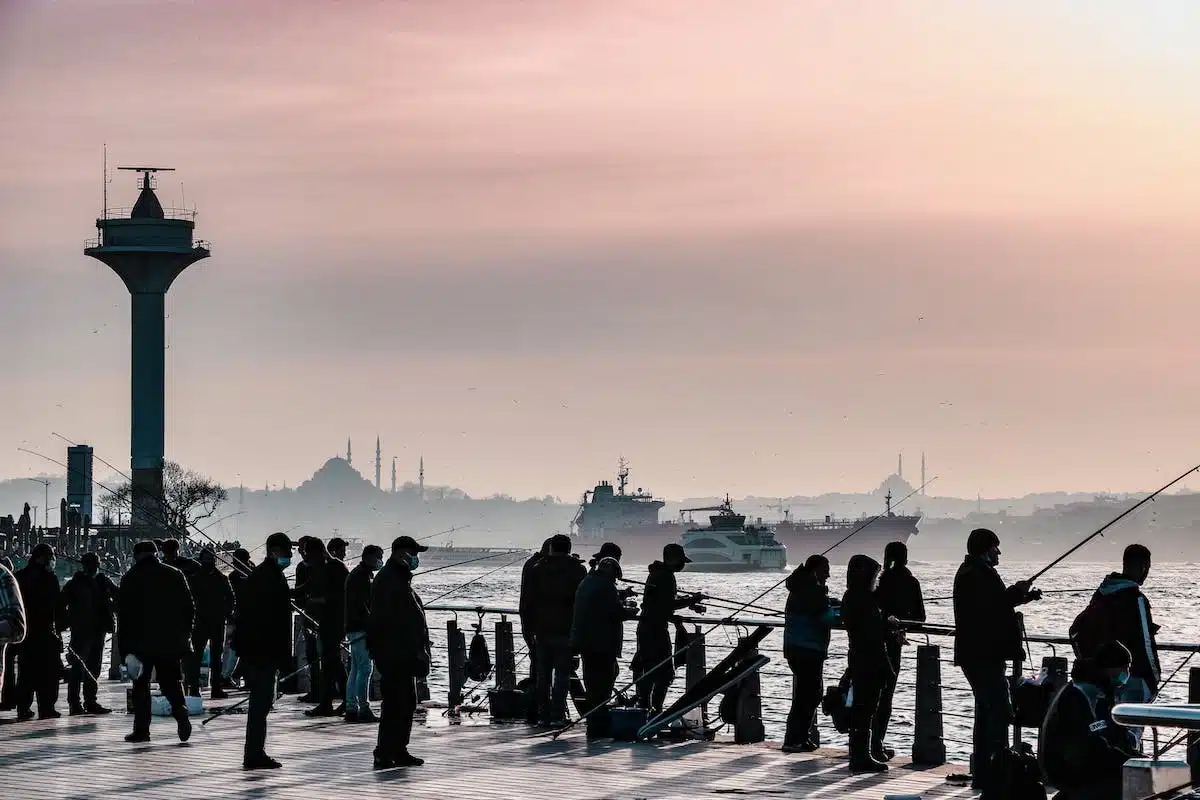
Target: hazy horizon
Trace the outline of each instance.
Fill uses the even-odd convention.
[[[187,270],[168,296],[167,457],[233,485],[297,484],[353,438],[356,466],[373,463],[375,435],[383,438],[385,487],[396,454],[400,481],[413,480],[422,454],[428,482],[456,486],[473,495],[558,496],[570,502],[629,458],[633,484],[670,498],[869,491],[894,470],[898,451],[914,484],[924,450],[936,495],[1012,497],[1043,490],[1124,492],[1155,488],[1197,461],[1199,372],[1190,329],[1200,285],[1195,187],[1200,181],[1200,7],[1188,2],[916,2],[657,0],[367,3],[97,0],[52,3],[12,0],[0,9],[0,274],[7,290],[0,342],[9,400],[0,421],[0,475],[31,476],[54,468],[17,447],[63,457],[55,432],[90,443],[118,468],[128,467],[129,298],[118,279],[81,252],[101,207],[101,143],[108,142],[109,167],[149,162],[178,168],[159,183],[163,205],[197,205],[197,236],[212,241],[212,257]],[[107,203],[129,207],[136,196],[131,174],[114,172]]]

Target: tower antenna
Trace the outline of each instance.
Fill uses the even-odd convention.
[[[102,212],[101,219],[107,219],[107,187],[109,179],[107,171],[107,150],[106,143],[102,143]]]

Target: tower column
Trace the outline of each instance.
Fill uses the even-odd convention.
[[[131,369],[131,449],[133,521],[135,526],[157,529],[163,527],[160,500],[163,495],[163,475],[165,444],[165,294],[156,292],[132,294]]]

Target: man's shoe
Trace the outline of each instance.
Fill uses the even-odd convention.
[[[296,702],[305,703],[315,703],[319,701],[319,697],[315,694],[311,692],[305,694],[298,697]]]
[[[373,770],[382,770],[391,769],[397,767],[398,765],[395,759],[388,758],[375,755],[373,759]]]
[[[36,715],[31,709],[18,709],[17,721],[28,721],[34,719]]]
[[[356,721],[360,723],[379,723],[379,718],[369,707],[364,710],[359,711],[356,717]]]
[[[785,744],[780,748],[782,752],[787,754],[806,753],[813,752],[820,748],[818,745],[810,741],[806,741],[798,744]]]
[[[89,713],[82,704],[79,704],[70,704],[68,714],[71,716],[83,715]]]
[[[124,740],[129,743],[142,743],[151,741],[149,732],[143,732],[135,731],[124,736]]]
[[[187,742],[192,734],[192,724],[189,718],[185,716],[177,718],[177,729],[179,740],[182,742]]]
[[[84,709],[87,714],[98,715],[106,715],[112,713],[112,709],[103,706],[98,703],[93,702],[85,705]]]
[[[221,700],[228,699],[229,695],[222,689],[218,687],[211,689],[210,700]]]
[[[855,758],[851,758],[849,765],[849,769],[852,774],[881,773],[889,770],[888,765],[869,757],[859,759]]]
[[[282,765],[280,762],[268,756],[264,755],[259,757],[243,761],[243,770],[279,769]]]
[[[346,712],[346,706],[345,702],[343,702],[333,709],[333,716],[343,716]]]
[[[401,767],[414,766],[420,766],[425,763],[423,759],[416,757],[406,751],[402,751],[394,760],[396,765]]]
[[[336,716],[335,712],[331,705],[322,704],[304,712],[305,715],[309,717],[327,717]]]
[[[52,708],[46,711],[38,711],[38,720],[56,719],[61,718],[62,713]]]

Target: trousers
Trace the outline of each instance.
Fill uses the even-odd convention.
[[[406,753],[410,742],[412,725],[417,702],[414,675],[401,670],[387,669],[380,665],[380,687],[382,698],[377,744],[374,753],[376,757],[387,759],[394,758]]]
[[[893,699],[899,676],[902,653],[902,645],[893,640],[888,640],[885,645],[893,673],[891,677],[885,681],[882,687],[875,725],[875,735],[879,743],[883,742],[892,715]]]
[[[132,699],[135,733],[148,733],[151,725],[151,695],[150,691],[151,675],[156,674],[160,691],[170,704],[173,716],[177,718],[187,716],[186,702],[184,696],[181,677],[180,661],[179,657],[163,657],[159,658],[138,656],[144,666],[141,673],[132,683]]]
[[[816,720],[816,714],[821,702],[824,690],[823,675],[825,656],[820,652],[798,648],[784,650],[784,654],[793,676],[792,700],[785,731],[784,744],[796,746],[806,743],[809,739]]]
[[[960,665],[974,696],[974,714],[972,767],[973,783],[977,788],[986,786],[992,757],[997,752],[1008,746],[1008,725],[1012,722],[1013,714],[1005,661],[995,661]]]
[[[323,638],[319,641],[320,649],[321,666],[320,675],[320,693],[317,701],[323,705],[331,705],[335,702],[343,702],[346,698],[346,688],[347,674],[342,660],[341,639]]]
[[[572,662],[568,638],[563,636],[538,637],[537,644],[536,694],[539,720],[543,722],[552,722],[567,716],[567,698],[570,686]]]
[[[244,747],[244,761],[251,761],[265,757],[265,745],[267,734],[267,717],[273,706],[276,694],[276,681],[278,673],[273,666],[262,664],[251,664],[243,663],[243,670],[249,694],[247,716],[246,737]]]
[[[84,703],[91,705],[97,704],[97,682],[99,678],[105,643],[105,634],[101,631],[86,633],[72,630],[68,660],[71,666],[68,682],[68,703],[72,708],[80,705],[81,688]]]
[[[39,713],[52,711],[58,698],[62,671],[59,639],[27,639],[21,645],[19,650],[18,691],[17,704],[22,711],[31,709],[36,698]]]
[[[582,676],[585,688],[585,706],[583,710],[587,717],[587,732],[589,736],[607,736],[610,730],[609,715],[606,706],[612,696],[617,676],[618,662],[616,654],[612,653],[582,651],[581,655],[582,669]]]
[[[638,665],[635,669],[637,699],[639,707],[651,709],[662,709],[670,686],[675,677],[673,658],[673,645],[667,627],[639,625],[637,629],[637,652],[634,659]]]
[[[346,703],[348,712],[369,711],[369,690],[373,667],[364,632],[351,632],[349,636],[351,665],[346,684]]]
[[[188,691],[191,696],[200,696],[200,673],[205,650],[209,650],[209,689],[219,688],[220,684],[218,678],[220,674],[224,643],[224,625],[219,628],[209,626],[203,627],[197,626],[192,637],[192,655],[185,659],[188,671],[186,678]]]

